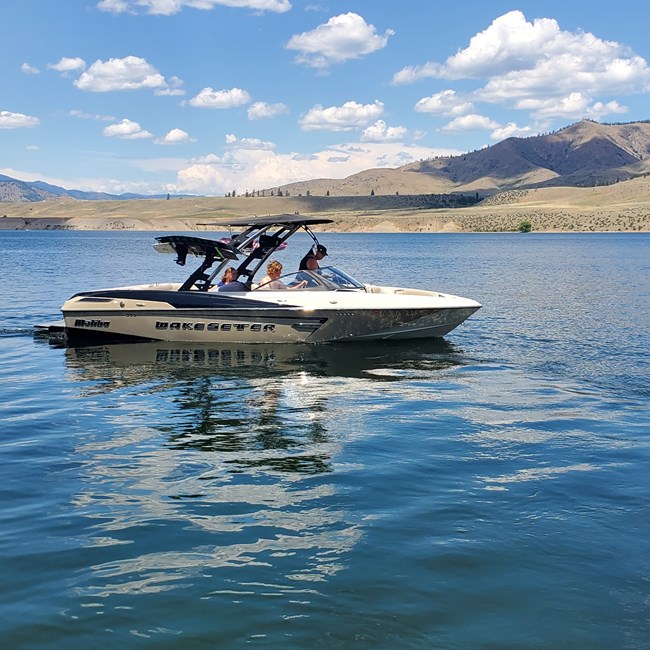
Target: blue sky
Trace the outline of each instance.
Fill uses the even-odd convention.
[[[241,193],[311,178],[340,178],[373,167],[393,167],[434,156],[475,150],[513,135],[524,136],[550,132],[583,118],[606,122],[625,122],[650,119],[650,41],[647,36],[650,13],[646,0],[620,0],[614,4],[579,0],[514,1],[362,0],[315,2],[296,0],[5,0],[1,11],[0,173],[24,180],[43,180],[72,189],[149,193],[194,193],[219,196],[234,190]]]

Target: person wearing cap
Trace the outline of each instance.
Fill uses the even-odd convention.
[[[317,244],[314,248],[310,249],[309,251],[302,259],[299,266],[299,270],[314,270],[319,268],[319,261],[323,259],[328,254],[325,246],[321,244]]]

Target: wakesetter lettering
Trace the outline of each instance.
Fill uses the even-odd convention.
[[[231,331],[242,332],[246,331],[255,332],[275,332],[275,324],[251,323],[224,323],[214,322],[210,323],[170,321],[157,321],[155,326],[156,330],[210,331],[220,331],[224,332]]]

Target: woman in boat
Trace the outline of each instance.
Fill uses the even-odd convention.
[[[221,280],[213,287],[209,291],[227,292],[242,291],[247,291],[248,287],[237,279],[238,275],[236,269],[232,267],[228,267],[223,274]]]
[[[306,279],[291,286],[287,286],[283,281],[279,279],[283,268],[282,264],[276,260],[272,260],[267,266],[267,275],[260,280],[259,287],[260,290],[288,290],[301,289],[307,285]]]
[[[237,278],[237,270],[233,267],[228,267],[223,274],[220,281],[217,283],[217,287],[220,287],[235,281]]]

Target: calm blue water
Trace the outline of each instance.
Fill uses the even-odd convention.
[[[183,270],[152,250],[153,233],[0,232],[3,307],[0,313],[0,499],[0,638],[5,648],[499,648],[650,648],[650,235],[484,235],[322,235],[332,263],[369,282],[433,288],[478,299],[485,307],[442,342],[312,347],[139,345],[63,350],[32,338],[33,323],[57,319],[59,305],[77,290],[137,282],[183,279]],[[280,257],[287,268],[304,254],[309,240],[294,241]]]

